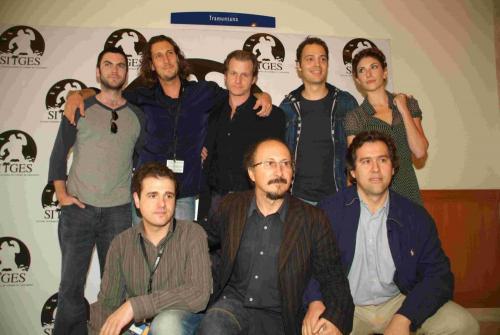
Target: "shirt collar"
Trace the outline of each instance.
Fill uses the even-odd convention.
[[[375,114],[375,110],[371,104],[369,103],[368,98],[367,99],[366,97],[360,106],[364,111],[370,115],[374,115]],[[387,96],[388,94],[388,103],[391,110],[396,110],[393,102],[394,98],[394,95],[391,93],[387,91],[386,92]]]
[[[289,205],[289,195],[290,194],[286,193],[282,204],[276,213],[278,212],[281,222],[285,222],[285,220]],[[254,195],[250,204],[249,209],[247,213],[247,218],[249,218],[256,210],[261,216],[262,214],[258,208],[256,203],[256,199]],[[274,213],[270,215],[274,215],[275,213]]]
[[[142,219],[140,223],[136,225],[136,230],[137,238],[139,238],[139,236],[143,236],[143,238],[147,239],[145,235],[144,226]],[[159,245],[161,244],[168,235],[175,232],[176,227],[177,223],[175,217],[172,222],[172,224],[170,224],[168,229],[167,234],[160,242]]]
[[[236,111],[237,113],[242,110],[248,110],[248,109],[252,110],[255,103],[257,99],[252,95],[254,94],[250,94],[249,98],[243,103],[236,108]],[[229,110],[231,110],[231,108],[229,102],[229,98],[228,101],[227,105]]]
[[[368,205],[366,204],[358,193],[358,196],[360,203],[361,208],[364,208],[369,214],[374,216],[380,214],[380,213],[384,213],[387,217],[389,210],[389,201],[390,195],[389,191],[387,197],[381,208],[380,208],[373,214],[371,214],[371,212],[369,209]]]

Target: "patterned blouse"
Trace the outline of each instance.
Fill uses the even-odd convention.
[[[422,201],[414,168],[413,168],[411,151],[409,147],[406,131],[402,116],[393,101],[394,97],[393,93],[387,92],[389,99],[389,106],[392,111],[392,125],[374,116],[376,111],[367,99],[356,109],[346,114],[345,123],[346,136],[356,135],[363,131],[369,131],[376,130],[391,136],[395,142],[400,163],[399,170],[393,178],[391,186],[393,190],[419,204],[422,205]],[[408,100],[408,107],[413,118],[422,118],[422,112],[419,107],[417,100],[410,98]]]

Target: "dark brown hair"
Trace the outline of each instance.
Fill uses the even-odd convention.
[[[190,74],[191,74],[190,70],[189,65],[183,53],[180,49],[176,42],[171,38],[167,36],[163,35],[158,35],[150,38],[144,48],[142,52],[142,56],[140,70],[140,76],[148,86],[152,86],[158,82],[158,78],[156,72],[152,68],[152,58],[151,49],[154,44],[160,42],[167,42],[173,46],[175,54],[177,55],[178,60],[179,72],[178,74],[181,79],[187,79]]]
[[[176,196],[178,187],[174,172],[163,164],[156,162],[148,162],[140,167],[134,174],[132,180],[132,193],[137,193],[140,198],[142,187],[142,183],[145,178],[150,177],[160,178],[163,177],[170,179],[174,182]]]
[[[327,59],[328,61],[329,57],[329,50],[327,44],[321,39],[317,37],[315,37],[308,36],[305,40],[301,42],[297,48],[296,53],[296,60],[300,65],[302,53],[306,45],[309,45],[314,44],[322,46],[325,51]]]
[[[126,66],[126,70],[128,73],[128,58],[127,56],[121,48],[113,47],[105,47],[99,54],[97,58],[97,62],[96,67],[99,68],[100,68],[100,66],[103,56],[108,53],[113,53],[122,55],[124,57]]]
[[[357,150],[362,147],[365,143],[382,142],[387,146],[389,153],[389,157],[391,161],[393,169],[397,173],[399,166],[399,159],[397,153],[396,147],[393,139],[389,136],[381,132],[377,131],[364,131],[355,136],[354,140],[353,140],[348,149],[346,157],[346,163],[349,179],[350,177],[352,182],[354,180],[349,172],[356,168]]]
[[[383,69],[387,68],[386,58],[382,51],[381,51],[377,48],[369,48],[361,50],[360,52],[356,54],[352,61],[352,72],[355,78],[357,78],[358,74],[357,67],[359,63],[363,58],[370,57],[374,58],[379,61]]]

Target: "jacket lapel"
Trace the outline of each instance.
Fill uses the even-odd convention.
[[[242,236],[245,226],[247,220],[247,216],[251,201],[253,196],[253,192],[245,192],[242,197],[236,199],[232,204],[235,208],[232,209],[228,218],[227,235],[228,233],[228,253],[230,264],[233,264],[235,260],[240,244]]]
[[[290,196],[290,202],[288,212],[285,217],[283,239],[280,247],[279,256],[279,267],[278,265],[279,272],[281,271],[287,262],[290,255],[293,249],[299,238],[302,226],[299,222],[305,222],[304,214],[300,205],[300,200],[295,199],[294,197]]]

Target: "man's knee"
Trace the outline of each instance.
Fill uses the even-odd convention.
[[[423,334],[445,334],[468,335],[479,335],[479,325],[476,319],[463,307],[451,301],[449,301],[444,305],[431,317],[422,325]],[[417,334],[422,332],[418,331]]]
[[[202,321],[198,330],[198,335],[229,335],[245,333],[248,329],[248,325],[246,323],[247,316],[243,306],[240,302],[230,299],[221,299],[211,307],[207,311]]]
[[[179,310],[167,310],[159,313],[153,320],[151,324],[151,334],[154,335],[168,334],[179,335],[183,335],[183,327],[182,322],[184,318],[188,312]]]
[[[449,334],[466,335],[479,335],[480,329],[479,324],[475,318],[464,308],[458,305],[457,305],[461,310],[453,313],[449,318],[447,322],[450,330]]]

